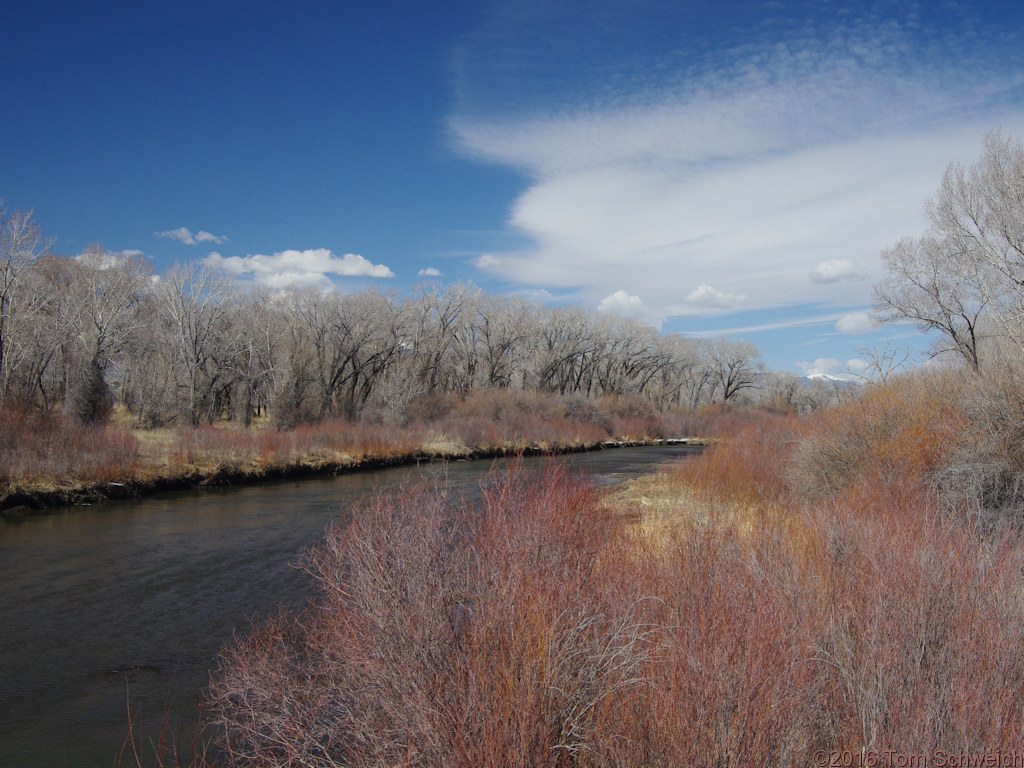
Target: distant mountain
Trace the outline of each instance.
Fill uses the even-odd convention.
[[[837,374],[813,373],[803,377],[806,381],[813,382],[817,381],[835,384],[842,386],[851,386],[859,384],[860,380],[856,379],[852,374]]]

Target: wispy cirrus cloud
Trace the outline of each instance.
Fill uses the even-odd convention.
[[[390,268],[382,264],[375,264],[358,254],[347,253],[339,258],[328,249],[287,250],[269,255],[256,254],[243,257],[234,256],[226,257],[213,251],[202,261],[206,265],[244,278],[248,278],[264,286],[277,289],[292,286],[331,285],[331,276],[350,277],[391,278],[395,276]]]
[[[507,59],[486,59],[488,69],[473,88],[472,64],[464,63],[462,106],[449,123],[457,147],[469,157],[519,170],[529,181],[509,209],[509,224],[534,244],[476,262],[513,285],[542,286],[599,307],[613,297],[642,296],[647,311],[664,318],[804,307],[849,308],[870,305],[870,286],[881,274],[880,250],[924,225],[922,201],[933,192],[948,161],[976,156],[983,132],[996,125],[1024,123],[1024,70],[1005,67],[979,40],[1000,43],[991,48],[1014,49],[992,29],[967,33],[971,20],[952,30],[931,30],[914,5],[897,3],[895,14],[880,5],[858,14],[768,18],[737,44],[689,59],[677,50],[649,67],[597,86],[585,82],[576,93],[560,79],[558,106],[538,100],[516,110],[498,99],[505,93],[518,97],[533,83],[531,70],[515,68],[532,51],[510,50]],[[602,17],[611,29],[615,4],[599,2]],[[507,13],[500,23],[521,25],[523,19]],[[493,45],[502,28],[497,21],[486,41]],[[559,34],[550,27],[538,41]]]
[[[164,231],[156,232],[154,236],[176,240],[187,245],[196,245],[202,243],[207,243],[222,244],[228,241],[227,236],[217,236],[203,230],[194,233],[186,227],[183,226],[178,228]]]

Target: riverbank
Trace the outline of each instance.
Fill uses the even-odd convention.
[[[349,473],[434,462],[493,459],[517,456],[559,455],[625,448],[667,445],[706,446],[707,440],[695,437],[639,440],[612,440],[589,444],[558,446],[536,446],[436,453],[418,452],[413,454],[367,458],[351,461],[322,461],[309,458],[290,465],[243,468],[220,465],[208,471],[195,470],[183,474],[141,478],[126,478],[120,481],[50,487],[20,488],[6,491],[0,498],[0,517],[15,517],[43,513],[53,508],[91,504],[110,500],[136,498],[166,491],[185,490],[197,488],[253,484],[262,482]]]
[[[233,485],[355,472],[438,461],[459,461],[525,455],[561,454],[650,445],[701,443],[696,437],[663,437],[672,424],[650,418],[616,429],[585,421],[568,420],[562,414],[525,427],[521,415],[509,420],[475,417],[456,423],[415,424],[400,428],[335,420],[284,431],[263,426],[247,429],[210,426],[165,430],[135,430],[113,425],[83,428],[37,414],[13,419],[8,414],[0,438],[8,447],[0,489],[0,516],[15,517],[36,514],[53,508],[140,497],[164,491]]]

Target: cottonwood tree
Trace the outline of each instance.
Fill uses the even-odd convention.
[[[722,337],[711,341],[708,346],[708,352],[712,378],[716,385],[716,392],[720,392],[723,401],[729,401],[742,391],[759,386],[760,379],[765,370],[758,351],[750,342],[742,340],[733,340]]]
[[[368,405],[379,388],[385,374],[397,358],[401,347],[401,341],[398,326],[398,313],[391,298],[368,290],[364,293],[344,295],[335,330],[338,367],[336,375],[338,413],[350,418],[357,416]]]
[[[32,220],[32,211],[17,210],[8,213],[0,200],[0,391],[6,397],[9,391],[13,362],[10,358],[11,339],[10,334],[12,323],[16,322],[15,314],[22,310],[22,315],[31,315],[29,308],[17,306],[20,299],[31,301],[24,294],[19,295],[23,274],[40,258],[49,252],[53,239],[43,237],[39,228]],[[33,299],[42,300],[38,295]]]
[[[607,316],[610,327],[604,352],[601,357],[597,374],[601,392],[607,394],[623,394],[650,395],[656,382],[671,367],[672,359],[670,351],[661,345],[658,333],[650,326],[636,319]]]
[[[157,283],[155,291],[157,308],[164,323],[167,342],[165,352],[179,392],[179,410],[187,423],[198,424],[203,417],[211,421],[216,414],[216,395],[229,369],[224,367],[234,335],[229,313],[235,308],[232,301],[233,283],[228,276],[194,264],[177,264],[168,271],[164,279]]]
[[[150,275],[146,261],[109,253],[97,245],[74,258],[50,256],[28,214],[18,213],[2,219],[5,262],[0,265],[0,365],[3,397],[47,408],[60,404],[86,421],[103,414],[113,389],[141,425],[156,426],[178,419],[191,424],[228,417],[246,424],[266,406],[280,427],[337,416],[352,418],[381,416],[406,419],[417,409],[421,416],[448,399],[421,396],[464,394],[475,388],[535,388],[572,396],[580,403],[607,394],[645,397],[660,408],[696,407],[717,397],[728,400],[758,384],[761,367],[756,350],[745,342],[691,340],[677,334],[664,336],[637,321],[572,307],[549,308],[517,298],[489,296],[473,285],[423,285],[403,300],[373,292],[346,294],[328,291],[241,292],[229,276],[194,264],[174,266],[161,279]]]
[[[582,385],[587,381],[598,347],[595,329],[588,313],[581,308],[557,307],[547,312],[540,326],[535,346],[535,384],[538,388],[562,394],[577,392],[589,394]]]
[[[179,377],[173,368],[174,356],[169,352],[168,336],[169,332],[165,322],[160,318],[157,297],[153,291],[140,298],[140,314],[151,321],[140,324],[133,332],[129,344],[130,352],[122,357],[121,368],[121,400],[135,417],[139,425],[148,428],[161,427],[181,415],[177,383]]]
[[[10,304],[5,323],[4,390],[4,404],[37,405],[46,411],[64,398],[68,379],[67,363],[73,356],[73,334],[70,316],[74,310],[73,302],[69,301],[73,277],[68,269],[69,259],[46,254],[19,276],[16,288],[16,300]]]
[[[1018,346],[1024,345],[1024,144],[997,131],[986,134],[980,160],[968,168],[956,161],[947,167],[936,195],[925,203],[929,226],[922,238],[904,238],[882,254],[890,274],[875,290],[875,310],[883,320],[911,320],[924,329],[936,330],[942,335],[936,350],[956,352],[974,372],[982,368],[981,350],[985,325],[1014,340]]]
[[[274,296],[260,290],[255,290],[240,298],[236,319],[238,340],[234,357],[236,393],[233,403],[233,416],[241,421],[244,426],[249,426],[254,416],[260,415],[269,402],[273,389],[274,379],[282,354],[286,333],[283,315]]]
[[[909,319],[922,329],[939,331],[940,336],[934,346],[934,355],[951,352],[961,357],[973,371],[979,371],[981,363],[979,355],[982,321],[989,303],[978,277],[976,266],[971,263],[970,255],[956,249],[948,238],[930,234],[920,238],[903,238],[894,246],[883,251],[882,256],[890,275],[874,287],[875,316],[885,322]]]
[[[707,368],[701,364],[696,341],[677,333],[668,333],[657,338],[656,347],[662,362],[646,392],[661,410],[682,406],[692,410],[697,405],[691,392],[691,382],[700,375],[697,371],[703,371],[705,382],[707,378]],[[700,389],[699,383],[695,388]]]
[[[911,350],[888,343],[881,347],[862,347],[856,350],[856,359],[860,360],[861,367],[855,371],[848,372],[857,382],[884,386],[888,385],[896,375],[910,363],[912,356]]]
[[[483,298],[480,290],[473,286],[462,284],[451,285],[445,291],[435,283],[416,286],[413,296],[403,306],[404,345],[409,352],[408,359],[415,360],[420,380],[428,392],[466,391],[475,373],[477,365],[473,326],[477,318]]]
[[[73,306],[69,316],[77,355],[71,372],[72,378],[68,395],[70,410],[80,421],[87,422],[104,418],[113,398],[109,390],[108,371],[127,348],[128,342],[138,325],[150,321],[139,313],[141,296],[150,286],[150,266],[143,258],[110,253],[98,244],[92,244],[80,255],[69,261],[71,284],[66,298]]]
[[[970,261],[977,271],[979,290],[984,293],[1006,331],[1019,340],[1024,322],[1024,143],[995,130],[985,135],[982,154],[978,162],[969,168],[953,162],[947,169],[938,193],[928,208],[931,227],[940,233],[952,249]]]
[[[478,310],[480,374],[479,381],[481,386],[508,388],[522,378],[522,369],[526,358],[528,341],[536,332],[537,307],[523,300],[503,297],[485,297]]]

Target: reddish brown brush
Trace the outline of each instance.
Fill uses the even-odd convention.
[[[550,466],[536,475],[519,469],[493,478],[478,505],[448,497],[439,489],[408,489],[398,496],[378,497],[356,512],[349,528],[335,527],[305,561],[320,587],[319,597],[302,614],[275,616],[226,651],[210,694],[224,738],[242,765],[502,765],[538,766],[808,765],[827,755],[856,758],[1012,751],[1024,741],[1024,538],[1012,525],[992,533],[941,502],[930,479],[957,452],[958,402],[934,383],[898,382],[889,402],[872,397],[814,420],[743,414],[736,434],[677,472],[675,480],[700,487],[709,510],[732,508],[731,515],[683,515],[658,537],[634,535],[630,516],[610,515],[584,482]],[[814,471],[826,482],[813,494],[801,481]],[[807,446],[817,444],[830,455],[816,464]]]
[[[742,418],[730,418],[732,434],[724,434],[705,450],[705,454],[699,461],[683,462],[677,468],[680,479],[709,494],[754,502],[776,500],[787,492],[786,463],[796,444],[801,428],[797,418],[762,412],[744,414]]]
[[[93,483],[121,480],[131,476],[138,463],[138,441],[129,431],[113,426],[84,426],[73,420],[49,413],[30,413],[12,410],[0,410],[0,482],[11,485],[30,483],[58,483],[64,481],[77,481]]]

